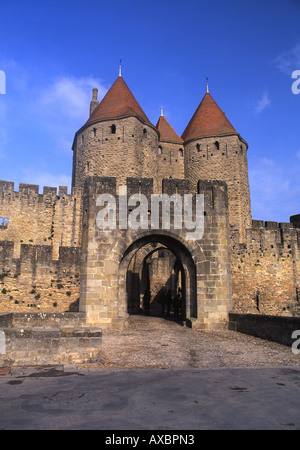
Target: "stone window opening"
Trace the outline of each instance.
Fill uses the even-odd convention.
[[[200,152],[201,150],[201,146],[198,142],[197,146],[196,144],[197,152]]]
[[[217,150],[219,150],[220,146],[220,145],[219,141],[215,141],[215,145]]]
[[[179,157],[183,157],[183,150],[181,147],[179,150]]]
[[[97,134],[97,129],[95,128],[93,128],[93,133],[95,138]]]
[[[8,222],[8,218],[6,218],[0,217],[0,230],[7,229]]]
[[[82,135],[81,138],[81,144],[85,143],[84,142],[84,135]]]
[[[158,155],[161,155],[162,153],[162,148],[160,145],[158,148]]]
[[[145,127],[143,130],[143,134],[146,134],[147,133],[147,129]]]
[[[116,125],[114,124],[112,125],[111,126],[111,134],[116,134]]]

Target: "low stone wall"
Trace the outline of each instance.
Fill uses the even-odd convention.
[[[295,339],[292,339],[292,335],[295,330],[300,330],[300,318],[264,315],[229,313],[229,329],[235,331],[251,335],[279,343],[286,346],[291,346]]]
[[[11,313],[0,315],[0,327],[2,343],[2,354],[0,354],[0,367],[7,367],[19,365],[31,365],[76,364],[100,362],[100,356],[102,340],[102,330],[97,327],[89,327],[85,326],[85,315],[81,313],[41,314],[21,314]]]
[[[53,328],[60,328],[64,326],[85,326],[86,320],[85,313],[75,312],[47,313],[44,313],[0,313],[0,330],[3,327],[30,327]]]

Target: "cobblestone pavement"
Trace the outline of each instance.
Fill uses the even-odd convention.
[[[0,430],[56,430],[60,429],[85,430],[130,430],[193,430],[221,429],[230,430],[300,430],[299,406],[300,402],[300,356],[293,354],[290,348],[278,344],[230,331],[202,332],[186,328],[175,322],[158,317],[131,316],[125,329],[104,331],[100,363],[78,366],[36,367],[14,367],[0,375]],[[105,431],[104,436],[113,436]]]
[[[179,323],[159,317],[146,317],[142,315],[130,316],[127,327],[122,330],[104,330],[103,335],[103,343],[101,355],[101,364],[108,368],[143,368],[148,369],[163,368],[167,369],[197,367],[209,368],[214,367],[256,367],[279,366],[296,366],[300,364],[300,355],[294,355],[289,347],[232,331],[227,330],[217,331],[198,331],[181,326]]]

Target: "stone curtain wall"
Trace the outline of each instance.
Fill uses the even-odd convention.
[[[0,181],[0,218],[6,219],[6,225],[0,227],[0,241],[5,241],[14,242],[14,258],[20,258],[21,244],[38,245],[51,245],[53,248],[53,259],[59,259],[59,246],[75,247],[79,247],[81,243],[82,196],[80,190],[74,191],[74,195],[68,195],[66,187],[60,187],[57,196],[57,189],[52,187],[43,187],[43,194],[39,194],[39,186],[27,184],[20,184],[19,191],[14,191],[14,183],[10,182]]]
[[[23,312],[31,312],[40,311],[45,312],[74,311],[78,310],[79,301],[80,279],[80,260],[81,252],[79,247],[59,247],[59,259],[53,260],[53,246],[38,246],[25,244],[21,244],[20,253],[20,258],[14,258],[14,242],[0,241],[0,266],[2,269],[0,272],[0,312],[14,311]]]
[[[236,231],[232,236],[232,250],[231,255],[233,302],[233,311],[243,313],[256,313],[287,316],[300,315],[300,292],[297,300],[297,293],[296,289],[300,290],[300,228],[294,228],[292,223],[284,223],[253,221],[253,227],[247,230],[245,244],[240,244],[240,239]]]

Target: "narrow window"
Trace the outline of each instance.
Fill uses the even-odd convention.
[[[95,128],[93,128],[93,133],[95,138],[96,137],[97,129]]]
[[[181,147],[179,150],[179,157],[183,157],[183,150]]]
[[[196,146],[198,152],[202,151],[201,150],[201,145],[198,143]]]
[[[85,143],[84,142],[84,135],[82,135],[81,138],[81,144]]]
[[[143,130],[143,134],[146,134],[147,133],[147,129],[145,127]]]
[[[220,145],[218,141],[215,141],[215,145],[217,149],[218,151],[220,147]]]
[[[158,148],[158,155],[161,155],[162,153],[162,148],[160,145]]]
[[[116,125],[113,124],[111,127],[111,134],[116,134]]]

